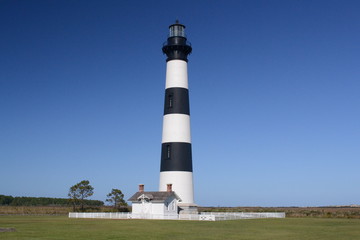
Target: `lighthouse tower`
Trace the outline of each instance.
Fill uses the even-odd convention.
[[[187,40],[185,33],[185,26],[176,21],[176,23],[169,26],[169,36],[162,49],[163,53],[167,55],[166,74],[165,98],[163,122],[161,161],[159,191],[166,191],[167,184],[172,184],[173,189],[181,199],[180,207],[187,212],[195,210],[194,200],[193,179],[192,157],[191,144],[190,121],[189,96],[188,86],[187,59],[192,50],[191,44]]]

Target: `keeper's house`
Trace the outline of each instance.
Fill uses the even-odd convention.
[[[178,215],[178,202],[182,200],[179,197],[172,189],[172,184],[167,184],[167,191],[151,192],[144,192],[144,185],[140,183],[139,187],[139,191],[134,194],[128,201],[132,202],[132,218],[163,219],[177,219]]]

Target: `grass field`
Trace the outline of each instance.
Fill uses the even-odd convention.
[[[354,219],[301,218],[269,219],[240,220],[213,222],[186,221],[142,220],[114,220],[92,219],[70,219],[64,216],[16,216],[0,216],[0,228],[15,228],[16,232],[0,232],[0,239],[24,239],[28,240],[37,239],[122,239],[169,239],[173,240],[188,239],[237,239],[258,240],[262,239],[287,240],[318,240],[322,239],[331,240],[337,240],[341,239],[350,240],[360,240],[360,219]]]

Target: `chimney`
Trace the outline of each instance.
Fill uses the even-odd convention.
[[[139,184],[139,192],[144,192],[144,184]]]
[[[172,192],[172,184],[167,184],[167,192]]]

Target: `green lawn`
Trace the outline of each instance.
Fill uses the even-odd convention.
[[[262,239],[287,240],[317,240],[321,239],[332,240],[337,240],[341,239],[348,240],[360,240],[360,219],[340,219],[306,218],[264,219],[223,221],[215,222],[184,221],[144,220],[113,220],[91,219],[70,219],[64,216],[0,216],[0,228],[15,228],[17,232],[0,232],[0,239],[24,239],[28,240],[35,239],[115,239],[132,239],[136,240],[147,239],[169,239],[174,240],[187,239],[237,239],[258,240]]]

